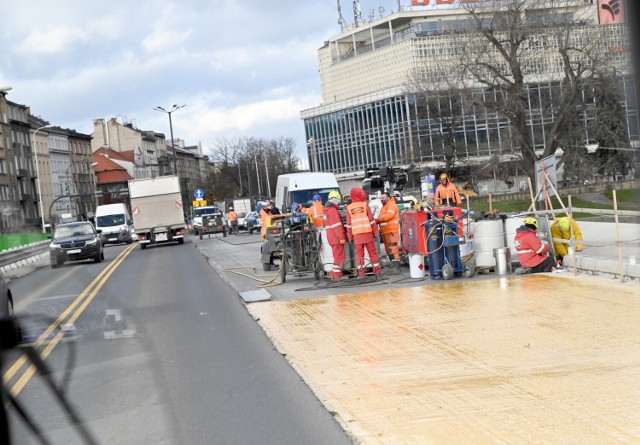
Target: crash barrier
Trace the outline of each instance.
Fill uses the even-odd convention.
[[[20,248],[36,243],[47,240],[49,235],[50,234],[44,233],[24,233],[26,234],[4,235],[0,235],[0,252],[3,252],[12,249]]]
[[[42,241],[18,248],[11,249],[6,251],[0,252],[0,270],[4,273],[10,270],[19,268],[39,260],[44,255],[48,256],[49,248],[49,240],[45,241]]]

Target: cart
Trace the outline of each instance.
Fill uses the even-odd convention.
[[[281,282],[285,284],[287,274],[294,274],[302,276],[312,272],[314,276],[319,281],[323,276],[323,264],[321,259],[319,234],[312,222],[307,221],[306,215],[302,214],[293,214],[288,216],[279,222],[282,228],[281,233]]]
[[[471,277],[472,275],[462,262],[459,246],[465,244],[465,237],[462,235],[458,235],[458,220],[451,215],[445,213],[438,215],[434,212],[429,213],[430,218],[426,221],[427,235],[428,265],[431,279],[441,279],[448,280],[456,276],[464,275],[466,277]]]

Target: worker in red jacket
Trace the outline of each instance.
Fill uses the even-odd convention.
[[[531,217],[524,218],[524,224],[516,230],[514,243],[518,256],[518,260],[522,266],[515,270],[516,274],[547,272],[551,272],[555,271],[556,262],[554,257],[550,253],[550,247],[546,244],[540,241],[536,234],[538,226],[536,218]]]
[[[366,201],[366,195],[362,188],[358,187],[352,187],[350,194],[352,202],[347,207],[347,233],[349,240],[354,242],[356,250],[356,259],[358,275],[360,279],[364,278],[366,270],[364,249],[367,249],[373,272],[376,276],[380,275],[380,265],[375,241],[378,236],[378,227]]]
[[[341,201],[340,193],[336,191],[329,192],[329,196],[324,209],[324,225],[326,229],[327,241],[331,245],[333,257],[333,263],[331,279],[336,280],[343,278],[342,268],[345,261],[345,255],[344,246],[346,243],[347,237],[341,216],[338,209]]]

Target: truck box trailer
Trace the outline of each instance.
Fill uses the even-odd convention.
[[[180,244],[184,243],[185,224],[180,186],[178,175],[130,180],[128,184],[131,202],[134,229],[142,250],[151,244],[176,241]]]

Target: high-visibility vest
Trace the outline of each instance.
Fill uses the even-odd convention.
[[[369,220],[367,213],[367,204],[364,202],[353,202],[347,206],[347,212],[349,212],[350,218],[350,228],[353,235],[365,233],[372,232],[373,230],[371,225],[373,221]]]
[[[237,215],[234,211],[230,211],[228,214],[228,219],[231,223],[232,222],[237,220]]]
[[[397,206],[394,198],[390,198],[388,202],[384,205],[380,211],[380,214],[378,218],[379,224],[380,229],[383,234],[390,233],[394,233],[399,231],[400,223],[399,210]]]
[[[318,201],[314,201],[312,206],[308,210],[309,215],[313,220],[315,227],[322,227],[324,224],[324,217],[323,219],[324,213],[322,203]]]

